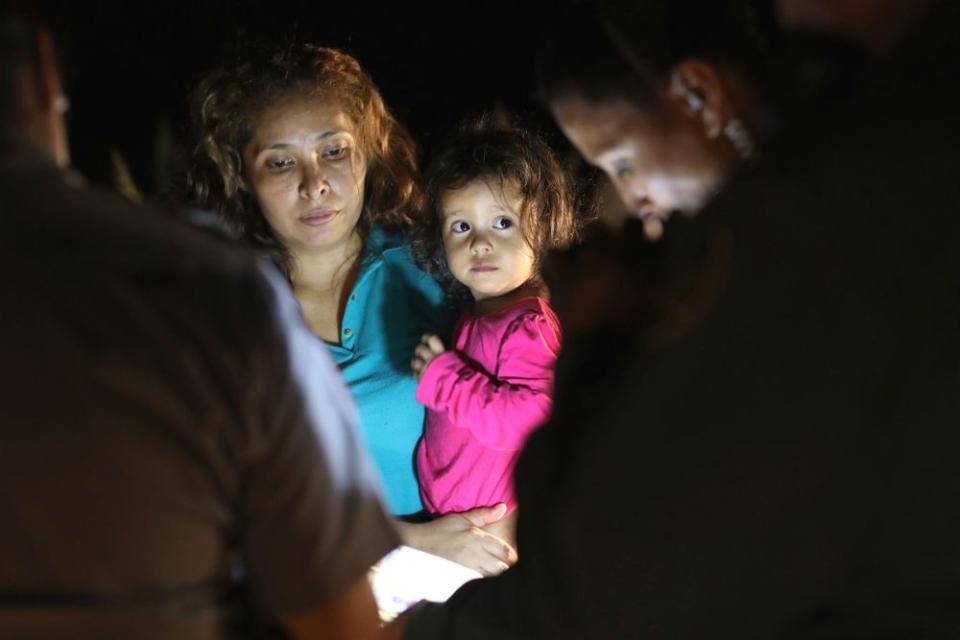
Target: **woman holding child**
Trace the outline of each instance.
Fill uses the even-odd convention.
[[[415,266],[407,237],[421,211],[423,197],[417,182],[415,150],[410,137],[387,109],[375,85],[353,57],[337,50],[300,44],[222,68],[205,77],[195,93],[193,113],[199,136],[189,179],[190,194],[201,205],[217,212],[246,240],[269,254],[287,275],[310,328],[326,342],[358,404],[364,436],[381,476],[389,508],[400,517],[423,511],[414,465],[414,452],[424,424],[424,408],[415,401],[417,382],[410,374],[410,359],[424,332],[448,336],[454,318],[438,282]],[[426,523],[397,522],[406,544],[452,559],[486,574],[494,574],[516,560],[512,547],[482,530],[504,517],[504,504],[440,517]]]

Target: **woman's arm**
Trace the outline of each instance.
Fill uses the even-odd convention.
[[[483,531],[484,527],[499,521],[506,515],[506,506],[502,504],[495,507],[480,508],[465,512],[445,515],[428,522],[419,524],[400,522],[396,523],[404,544],[448,559],[475,570],[486,576],[496,575],[516,562],[517,554],[513,547],[499,538]]]

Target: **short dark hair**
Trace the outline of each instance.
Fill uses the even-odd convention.
[[[541,47],[537,68],[541,98],[548,103],[557,102],[573,94],[593,103],[625,98],[643,111],[657,108],[661,88],[673,66],[685,58],[697,57],[720,63],[729,63],[759,82],[766,82],[765,51],[777,36],[772,0],[610,0],[606,2],[575,6],[560,17],[547,42]]]
[[[574,197],[568,177],[549,146],[532,132],[487,114],[467,121],[460,130],[432,159],[425,174],[425,188],[426,204],[423,224],[418,228],[415,243],[418,256],[428,270],[438,275],[450,291],[462,290],[449,271],[442,239],[442,216],[441,203],[444,192],[461,188],[476,180],[487,180],[497,185],[514,184],[518,190],[521,200],[519,214],[521,232],[534,253],[536,270],[547,251],[568,246],[577,239],[581,225],[574,209]]]

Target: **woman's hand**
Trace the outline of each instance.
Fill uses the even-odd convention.
[[[496,536],[481,529],[500,520],[506,515],[506,505],[501,504],[495,507],[480,508],[461,513],[449,514],[423,524],[397,523],[404,542],[410,546],[448,559],[475,570],[485,576],[491,576],[500,573],[516,562],[517,554],[513,547]]]
[[[425,371],[428,364],[437,356],[444,352],[445,348],[442,341],[437,335],[430,333],[426,333],[422,337],[420,342],[415,349],[413,357],[411,361],[411,367],[415,379],[419,381]]]

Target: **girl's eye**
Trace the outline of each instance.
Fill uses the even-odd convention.
[[[513,226],[513,221],[506,216],[499,216],[494,220],[493,225],[493,229],[503,230],[509,228]]]
[[[323,155],[324,158],[330,160],[338,160],[343,158],[347,155],[348,147],[346,146],[343,146],[325,151]]]
[[[451,224],[450,228],[453,233],[463,233],[469,230],[470,228],[469,224],[461,220],[457,220]]]
[[[628,161],[620,161],[615,164],[614,168],[617,178],[623,179],[629,177],[633,170],[632,164]]]
[[[266,163],[267,168],[274,171],[280,171],[292,167],[294,164],[294,160],[288,157],[286,158],[277,158],[268,160]]]

